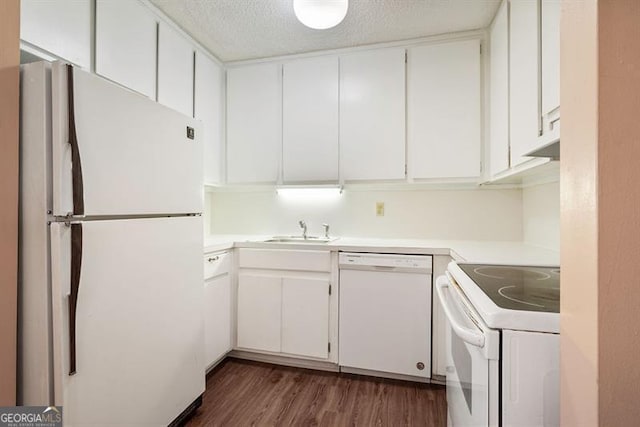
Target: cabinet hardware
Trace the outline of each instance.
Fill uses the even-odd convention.
[[[416,365],[417,369],[420,370],[424,370],[425,366],[423,362],[418,362]]]
[[[219,258],[219,256],[216,256],[208,258],[208,262],[213,262],[218,260]]]
[[[328,290],[329,295],[332,295],[332,287],[330,283],[329,286],[329,292]]]
[[[328,353],[332,352],[331,351],[331,345],[329,341],[328,346]]]

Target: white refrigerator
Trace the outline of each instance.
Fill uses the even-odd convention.
[[[62,405],[65,426],[113,425],[168,426],[199,405],[205,386],[202,298],[202,144],[198,122],[102,78],[63,63],[40,62],[21,66],[21,158],[19,328],[19,403],[23,405]]]

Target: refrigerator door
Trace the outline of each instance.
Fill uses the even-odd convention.
[[[205,389],[202,298],[203,292],[201,217],[177,217],[125,220],[90,221],[68,225],[57,223],[51,224],[52,264],[52,292],[55,404],[64,406],[65,426],[104,425],[167,425],[192,403]]]
[[[57,61],[52,66],[52,101],[53,215],[100,216],[198,213],[202,211],[202,135],[197,121],[97,76]]]

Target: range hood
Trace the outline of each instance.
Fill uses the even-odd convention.
[[[525,156],[532,157],[542,157],[549,158],[553,160],[560,160],[560,141],[559,139],[552,142],[525,154]]]

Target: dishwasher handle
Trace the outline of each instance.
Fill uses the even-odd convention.
[[[462,319],[462,314],[459,309],[451,306],[453,297],[451,292],[449,279],[445,276],[440,276],[436,281],[436,290],[441,302],[441,305],[444,311],[452,329],[460,339],[469,344],[483,349],[485,342],[484,334],[480,331],[464,326]]]

